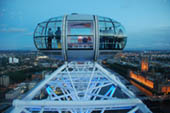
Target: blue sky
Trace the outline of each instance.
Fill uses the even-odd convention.
[[[70,14],[75,12],[77,13],[90,14],[94,14],[102,16],[110,17],[120,22],[125,28],[127,33],[128,39],[126,49],[170,49],[170,0],[0,0],[0,49],[35,49],[33,41],[33,33],[37,23],[41,22],[50,18],[66,14]]]

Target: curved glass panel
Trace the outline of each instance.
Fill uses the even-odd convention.
[[[57,18],[52,18],[48,20],[50,21],[39,23],[41,24],[38,24],[36,29],[34,33],[34,40],[35,44],[38,49],[61,49],[61,44],[62,38],[61,34],[62,30],[62,21],[63,17],[55,17]]]
[[[125,47],[126,43],[126,36],[124,34],[124,29],[122,25],[117,22],[114,23],[111,19],[102,17],[99,17],[99,23],[98,21],[99,26],[99,30],[100,42],[99,49],[102,50],[121,50]]]
[[[48,23],[43,22],[45,23],[42,23],[38,24],[36,29],[34,33],[34,41],[36,45],[37,48],[40,49],[46,49],[46,40],[45,36],[46,24]]]
[[[48,20],[52,22],[53,21],[62,21],[63,20],[63,16],[59,16],[61,17],[55,17]]]
[[[113,24],[110,22],[99,22],[100,30],[99,28],[100,34],[100,35],[111,36],[115,34],[115,32]]]
[[[119,35],[124,35],[125,33],[125,29],[124,28],[120,23],[114,22],[115,30],[116,34]]]
[[[47,28],[46,34],[47,38],[47,48],[50,49],[61,49],[61,38],[62,26],[62,22],[58,21],[56,22],[49,22]]]
[[[113,49],[113,48],[112,45],[113,47],[113,42],[115,34],[115,32],[113,24],[110,20],[110,22],[103,21],[99,21],[99,29],[100,33],[99,31],[100,39],[100,44],[99,48],[100,50]]]
[[[45,37],[41,36],[43,37],[37,37],[34,39],[36,44],[36,47],[39,49],[46,49],[46,46]]]
[[[38,24],[36,29],[34,33],[34,35],[35,37],[40,36],[41,36],[45,35],[46,23],[42,23]]]
[[[121,50],[125,47],[127,40],[127,38],[125,34],[125,29],[124,28],[120,23],[116,22],[113,24],[115,25],[115,29],[117,40],[117,42],[116,40],[118,47],[117,45],[116,49],[121,49]]]
[[[112,20],[110,18],[104,17],[99,16],[98,19],[98,21],[102,22],[100,21],[105,21],[106,23],[106,21],[110,22]]]

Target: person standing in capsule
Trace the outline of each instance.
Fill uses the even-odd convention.
[[[48,31],[48,47],[47,45],[48,49],[52,49],[52,45],[53,33],[51,28],[49,28]]]
[[[57,27],[57,29],[55,33],[55,37],[57,42],[57,48],[61,48],[61,31],[60,27]]]

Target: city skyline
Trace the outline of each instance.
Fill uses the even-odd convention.
[[[46,20],[50,18],[66,14],[76,13],[85,14],[94,14],[102,16],[110,17],[120,22],[125,28],[127,33],[128,39],[126,49],[166,49],[170,48],[170,12],[169,14],[170,6],[170,0],[156,0],[158,1],[152,0],[149,1],[145,0],[141,1],[137,0],[131,0],[127,1],[123,0],[111,0],[103,1],[105,0],[99,1],[95,0],[91,1],[89,0],[83,1],[73,0],[69,2],[65,0],[59,1],[50,0],[52,1],[38,0],[35,1],[31,0],[27,1],[23,0],[12,0],[14,1],[6,0],[0,0],[0,19],[1,17],[0,26],[0,50],[6,49],[10,49],[14,50],[19,49],[23,49],[36,50],[34,45],[33,38],[33,33],[35,28],[38,23]]]

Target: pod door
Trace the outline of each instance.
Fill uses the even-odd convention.
[[[67,21],[67,30],[66,35],[67,33],[66,40],[66,48],[68,61],[72,61],[87,60],[93,60],[94,58],[94,32],[93,27],[94,29],[93,21],[73,21],[69,20],[71,21]]]

